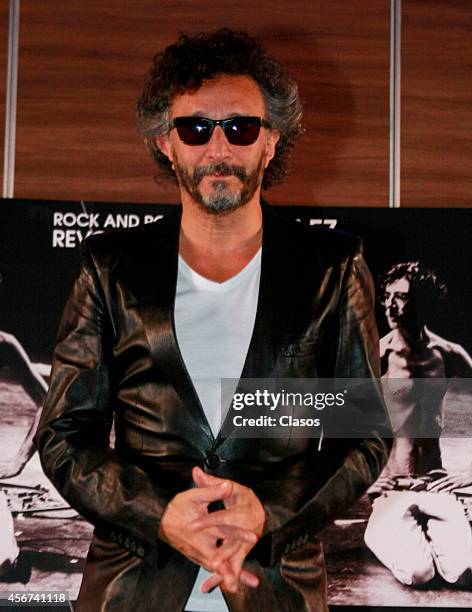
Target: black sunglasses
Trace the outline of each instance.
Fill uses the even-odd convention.
[[[175,127],[182,142],[188,145],[194,146],[203,145],[208,143],[214,130],[217,125],[221,126],[229,143],[233,145],[246,146],[253,144],[258,138],[261,126],[266,128],[270,128],[270,124],[263,118],[252,116],[239,116],[221,120],[215,120],[207,118],[194,116],[186,116],[174,118],[171,124],[171,129]]]

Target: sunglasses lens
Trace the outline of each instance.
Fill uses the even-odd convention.
[[[201,145],[205,144],[209,141],[212,130],[212,126],[211,123],[200,118],[192,117],[181,117],[175,119],[175,125],[180,139],[187,145]]]
[[[252,144],[257,140],[260,130],[261,123],[259,118],[255,117],[236,117],[226,122],[225,129],[225,134],[229,142],[234,145],[245,146]]]
[[[206,118],[196,117],[178,117],[174,119],[174,125],[182,142],[188,145],[197,146],[207,144],[211,137],[215,123],[219,123],[223,128],[227,139],[230,144],[241,146],[245,146],[253,144],[257,140],[260,130],[262,120],[258,117],[251,117],[236,117],[218,122]]]

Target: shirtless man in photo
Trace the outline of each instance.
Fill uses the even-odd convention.
[[[449,378],[472,376],[472,359],[463,347],[432,332],[427,325],[428,319],[447,290],[436,274],[415,261],[395,264],[381,277],[380,296],[390,330],[380,341],[382,377],[385,399],[395,437],[390,458],[380,477],[369,490],[369,496],[375,500],[365,535],[366,544],[399,581],[408,585],[425,584],[438,575],[451,584],[467,582],[472,561],[472,537],[464,506],[450,491],[472,484],[472,463],[467,470],[447,473],[443,468],[439,440],[443,425],[443,404]]]

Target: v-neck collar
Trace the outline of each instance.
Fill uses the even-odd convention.
[[[261,246],[256,253],[246,265],[236,274],[225,281],[221,282],[214,281],[200,274],[196,271],[179,255],[178,259],[179,273],[182,273],[190,279],[193,285],[200,289],[208,291],[222,293],[231,290],[243,282],[260,263],[261,259]]]

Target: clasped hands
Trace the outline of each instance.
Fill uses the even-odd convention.
[[[251,489],[231,480],[219,478],[205,473],[198,467],[193,467],[192,476],[197,487],[178,494],[171,500],[165,509],[160,524],[159,537],[192,561],[214,573],[201,584],[201,592],[207,592],[217,586],[225,591],[236,593],[239,581],[255,589],[260,582],[255,574],[242,568],[245,558],[261,536],[265,520],[265,513],[260,501]],[[223,501],[224,509],[213,512],[208,512],[208,504],[217,501]]]

